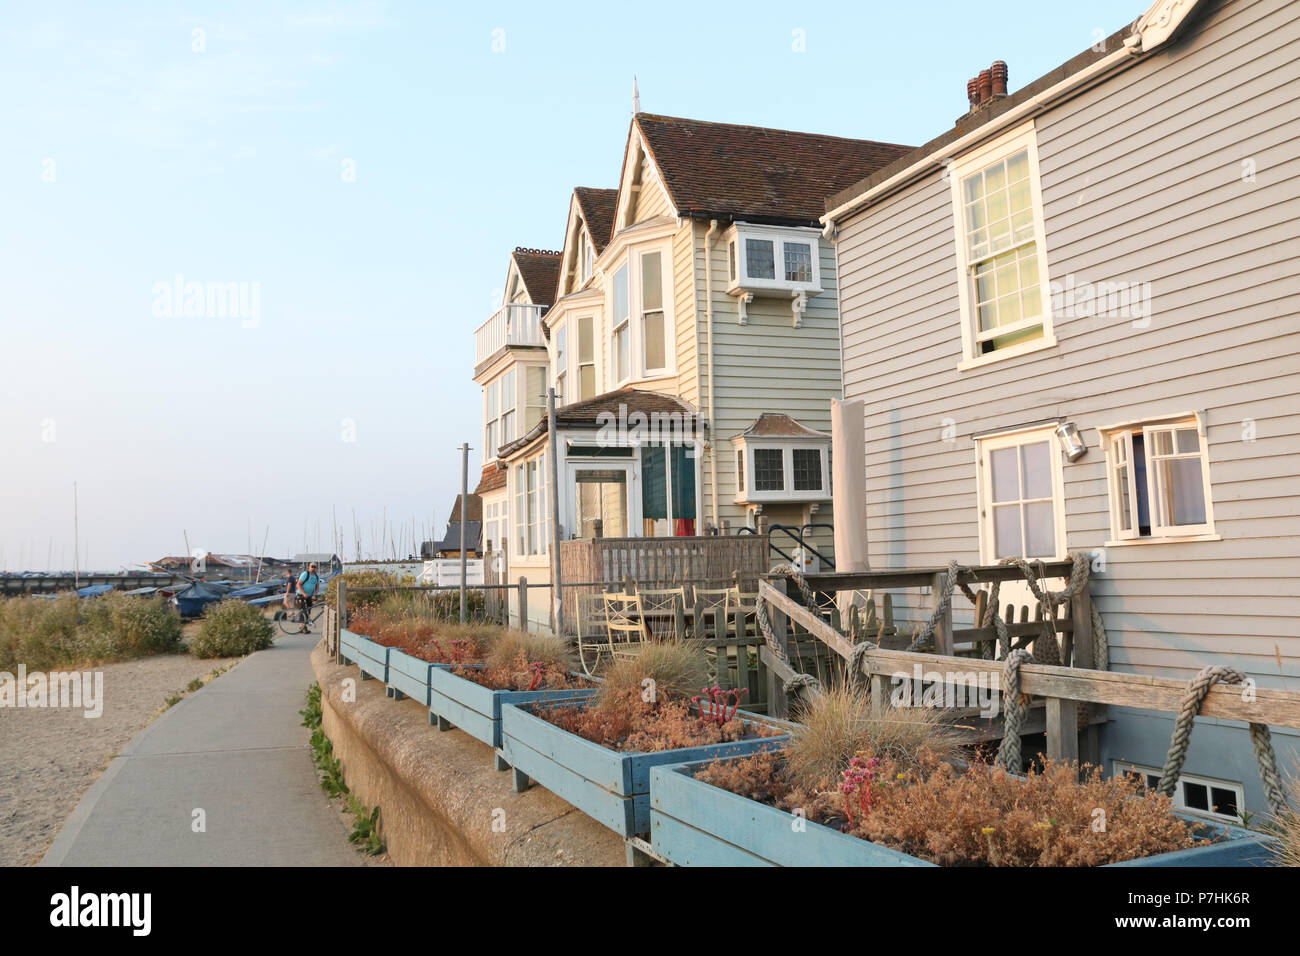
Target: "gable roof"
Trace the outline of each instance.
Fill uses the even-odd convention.
[[[533,304],[545,306],[551,306],[554,302],[559,277],[561,253],[557,251],[542,250],[523,247],[517,247],[512,253],[512,258]]]
[[[576,187],[574,191],[597,255],[602,252],[612,236],[618,190],[587,187]]]
[[[825,197],[840,191],[913,149],[909,146],[750,126],[726,124],[640,113],[632,121],[640,131],[674,207],[683,217],[727,219],[772,224],[817,226],[825,208]]]

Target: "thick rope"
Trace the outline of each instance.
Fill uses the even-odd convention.
[[[1156,792],[1172,797],[1186,759],[1195,720],[1211,687],[1217,683],[1244,685],[1248,679],[1241,672],[1221,664],[1203,668],[1189,683],[1177,716],[1169,750]],[[1261,778],[1270,808],[1275,815],[1282,815],[1288,808],[1270,734],[1267,725],[1250,722],[1250,735],[1260,769]]]
[[[1021,730],[1028,706],[1029,697],[1021,692],[1021,681],[1020,668],[1023,663],[1033,663],[1033,657],[1022,648],[1010,652],[1005,661],[1003,694],[1004,734],[998,750],[997,763],[1009,772],[1018,773],[1023,771],[1021,748]]]
[[[796,674],[782,684],[786,695],[798,693],[808,696],[816,696],[824,691],[821,683],[815,676],[808,674]]]

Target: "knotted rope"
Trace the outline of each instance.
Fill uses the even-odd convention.
[[[1004,697],[1004,734],[998,750],[997,763],[1009,772],[1018,773],[1022,771],[1021,731],[1029,700],[1028,695],[1021,693],[1021,681],[1020,668],[1023,663],[1034,663],[1032,655],[1024,649],[1017,649],[1010,652],[1005,660],[1003,693]]]
[[[819,695],[825,691],[820,682],[815,676],[804,673],[795,675],[783,683],[784,692],[788,695],[799,693],[814,697]]]
[[[1156,792],[1172,797],[1186,758],[1195,720],[1211,687],[1217,683],[1239,685],[1246,684],[1247,678],[1240,671],[1223,665],[1205,667],[1190,681],[1176,718],[1170,746]],[[1260,769],[1261,778],[1270,808],[1275,815],[1282,815],[1288,808],[1269,730],[1266,724],[1251,722],[1249,726],[1251,739]]]

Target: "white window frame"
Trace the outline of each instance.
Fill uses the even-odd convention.
[[[597,357],[599,351],[598,332],[598,324],[594,313],[576,315],[571,322],[575,332],[569,351],[574,358],[569,362],[577,371],[571,377],[576,384],[576,390],[573,401],[579,401],[591,398],[599,393]],[[582,361],[581,344],[581,329],[584,322],[588,323],[590,327],[591,355],[589,361]],[[582,388],[583,369],[591,367],[591,394],[584,394]]]
[[[555,326],[552,332],[552,339],[555,355],[553,363],[554,372],[553,383],[556,393],[556,406],[567,403],[565,388],[570,361],[569,356],[570,352],[567,333],[567,322],[561,322]]]
[[[832,497],[830,470],[830,446],[828,442],[810,441],[802,439],[738,439],[734,442],[738,458],[736,503],[793,502],[813,502],[830,501]],[[758,450],[782,450],[783,488],[778,491],[756,491],[756,474],[753,453]],[[821,489],[794,490],[794,450],[817,451],[820,457]]]
[[[517,376],[515,368],[510,368],[484,386],[483,395],[484,447],[483,445],[484,463],[495,460],[498,456],[498,450],[516,437],[515,433],[517,394]],[[496,399],[496,415],[490,415],[490,396]],[[496,441],[492,438],[495,430]],[[507,389],[507,383],[513,387]]]
[[[1098,427],[1107,460],[1107,481],[1112,540],[1106,544],[1136,544],[1196,540],[1221,540],[1215,529],[1207,431],[1200,413],[1185,413],[1180,415],[1148,419]],[[1206,521],[1197,525],[1156,525],[1158,486],[1158,476],[1152,457],[1154,432],[1194,428],[1198,436]],[[1140,535],[1137,480],[1134,465],[1133,436],[1141,432],[1146,456],[1146,487],[1141,490],[1145,493],[1151,522],[1149,535]],[[1125,530],[1120,519],[1122,500],[1116,474],[1121,464],[1127,464],[1126,479],[1129,491],[1130,527]],[[1123,449],[1126,461],[1120,462],[1116,452],[1117,446]],[[1191,457],[1189,452],[1171,457]]]
[[[607,305],[610,317],[609,364],[612,387],[620,387],[631,382],[662,379],[677,375],[676,334],[672,275],[673,265],[671,243],[658,242],[630,247],[620,264],[606,272],[609,276]],[[645,365],[644,321],[645,317],[642,269],[642,258],[653,254],[660,255],[660,280],[662,288],[662,303],[659,311],[663,312],[665,367],[648,370]],[[627,269],[628,309],[626,320],[616,314],[614,303],[614,276],[623,268]],[[629,338],[628,353],[628,367],[619,376],[618,333],[624,329]]]
[[[508,499],[515,504],[510,510],[509,521],[514,552],[512,558],[535,564],[549,556],[550,517],[549,512],[549,470],[545,450],[536,456],[513,463],[509,472]]]
[[[997,563],[993,511],[992,472],[989,462],[991,451],[1047,441],[1052,474],[1052,492],[1055,554],[1025,559],[1047,561],[1064,560],[1067,554],[1064,497],[1063,469],[1060,451],[1055,436],[1055,425],[999,433],[976,438],[977,491],[981,561],[985,564]],[[1022,523],[1022,557],[1025,542]]]
[[[1246,809],[1244,786],[1240,782],[1211,778],[1193,774],[1181,773],[1171,802],[1175,810],[1190,815],[1219,822],[1241,825],[1240,812]],[[1184,787],[1185,783],[1232,791],[1236,797],[1239,815],[1231,815],[1211,809],[1204,810],[1187,805]],[[1149,787],[1151,778],[1159,779],[1162,775],[1162,770],[1149,766],[1118,760],[1113,762],[1113,771],[1117,776],[1129,773],[1142,775],[1145,784]]]
[[[956,367],[960,370],[982,367],[988,364],[1057,346],[1053,326],[1040,172],[1035,128],[1032,121],[1007,132],[953,160],[945,172],[949,178],[956,248],[957,275],[959,291],[963,356]],[[1042,312],[1037,316],[1021,320],[1020,327],[1029,328],[1042,323],[1042,337],[983,354],[979,352],[973,290],[972,262],[968,258],[964,203],[961,190],[962,179],[1027,148],[1031,200]]]
[[[822,291],[820,264],[820,232],[815,229],[778,228],[738,222],[727,232],[727,246],[728,292],[732,294],[740,292],[773,292],[788,293],[801,292],[815,296]],[[750,238],[773,242],[774,278],[752,277],[748,274],[748,260],[745,244]],[[785,279],[785,246],[787,242],[809,245],[811,255],[812,281],[794,281]]]

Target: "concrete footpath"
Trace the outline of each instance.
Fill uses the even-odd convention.
[[[223,675],[168,710],[134,738],[84,796],[41,861],[41,866],[250,866],[265,865],[360,866],[365,862],[347,841],[341,818],[319,785],[299,711],[314,676],[309,656],[320,634],[286,636],[278,631],[272,648],[254,653]]]

